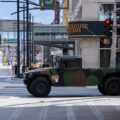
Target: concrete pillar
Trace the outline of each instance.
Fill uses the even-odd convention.
[[[81,46],[82,40],[78,39],[76,40],[75,41],[75,55],[77,56],[81,56],[81,48],[82,44]]]
[[[89,21],[98,21],[99,19],[99,12],[100,10],[99,3],[94,0],[84,0],[82,4],[82,20]]]
[[[100,40],[99,39],[95,39],[91,38],[92,39],[88,38],[90,39],[83,39],[82,42],[82,67],[85,68],[99,68],[100,66],[100,58],[99,60],[100,56],[99,58],[100,54],[100,49],[99,51],[100,44]]]
[[[99,51],[100,45],[100,39],[96,38],[79,38],[79,40],[75,40],[75,55],[81,55],[82,53],[82,67],[85,68],[99,68],[100,66],[100,58],[99,60],[100,53],[100,49]],[[99,11],[100,11],[99,7],[99,3],[97,2],[94,1],[96,0],[85,0],[83,1],[82,2],[82,17],[81,17],[83,21],[99,21]],[[80,17],[79,14],[78,16]]]

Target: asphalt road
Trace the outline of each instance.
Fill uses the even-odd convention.
[[[60,87],[62,88],[55,88],[53,87],[51,92],[49,96],[45,98],[36,98],[29,94],[24,86],[6,86],[0,88],[0,120],[120,120],[120,96],[102,96],[99,92],[96,87],[76,88],[69,88],[71,87],[66,88]]]

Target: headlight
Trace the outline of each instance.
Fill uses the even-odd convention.
[[[29,73],[30,76],[32,76],[32,73]]]

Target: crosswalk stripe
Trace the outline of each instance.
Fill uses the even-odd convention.
[[[119,103],[118,105],[115,101],[114,103],[113,100],[108,100],[110,101],[106,100],[109,104],[113,106],[117,111],[120,111],[120,108]]]
[[[104,120],[104,117],[101,112],[97,109],[96,105],[92,102],[89,102],[87,103],[90,108],[97,118],[97,120]]]
[[[22,112],[23,108],[21,107],[19,108],[17,108],[9,120],[17,120],[17,119],[20,115]]]
[[[76,118],[72,108],[72,105],[70,104],[66,104],[67,116],[68,120],[76,120]]]
[[[42,106],[41,109],[40,113],[39,120],[46,120],[47,116],[48,108],[48,106]]]

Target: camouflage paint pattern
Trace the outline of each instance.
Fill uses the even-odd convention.
[[[36,76],[36,73],[42,76],[48,76],[50,80],[53,84],[53,85],[56,84],[63,86],[79,86],[92,85],[96,85],[101,81],[103,80],[104,76],[108,74],[108,73],[112,73],[116,72],[116,69],[81,69],[75,68],[67,69],[63,72],[65,73],[62,73],[63,77],[62,83],[59,75],[59,72],[57,68],[43,68],[41,69],[40,69],[36,71],[30,71],[31,74],[32,72],[34,76],[34,72]]]
[[[38,76],[48,76],[50,80],[53,84],[57,82],[55,81],[58,81],[59,80],[59,75],[57,71],[57,68],[38,68],[40,69],[32,70],[31,70],[25,73],[25,74],[29,74],[30,77]],[[31,72],[33,74],[30,76]],[[57,80],[57,79],[58,79],[58,80]]]
[[[87,85],[96,85],[100,83],[98,82],[102,82],[103,78],[108,74],[116,72],[116,69],[86,69],[88,70],[83,70],[85,74],[86,78],[86,82],[85,80],[86,84]]]
[[[70,71],[68,72],[67,70],[64,77],[64,85],[68,85],[79,86],[92,85],[96,85],[103,80],[104,76],[108,75],[107,74],[116,72],[116,69],[85,69],[79,70],[81,69],[75,69],[77,70],[73,70],[75,71],[70,73]],[[72,69],[71,71],[73,71]]]

